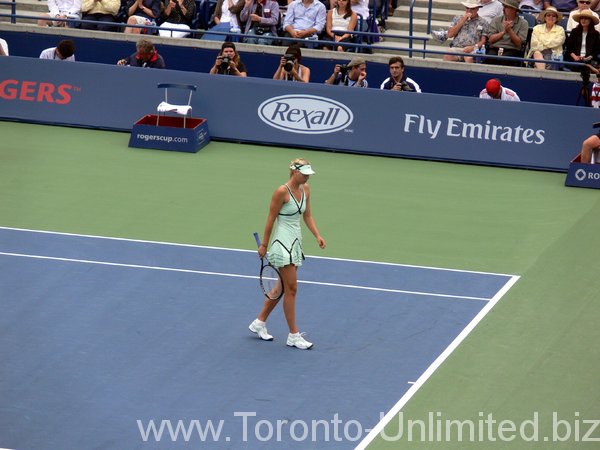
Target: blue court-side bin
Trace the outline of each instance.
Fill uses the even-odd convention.
[[[188,117],[160,116],[160,125],[157,125],[158,121],[157,115],[150,114],[143,117],[134,124],[132,130],[128,147],[147,148],[195,153],[210,142],[210,138],[206,119]]]
[[[600,164],[585,164],[581,163],[580,154],[578,154],[570,163],[565,183],[566,186],[600,189]]]

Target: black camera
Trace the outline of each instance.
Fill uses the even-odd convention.
[[[414,88],[405,81],[403,81],[399,83],[401,91],[412,92],[414,92]]]
[[[285,61],[286,61],[283,67],[286,72],[291,72],[294,66],[295,61],[296,59],[295,55],[291,54],[285,54],[284,57]]]
[[[349,69],[349,67],[347,65],[343,64],[344,65],[340,65],[340,72],[342,76],[345,76],[347,73]]]
[[[229,67],[231,60],[229,57],[225,56],[223,58],[222,56],[222,61],[219,67],[220,67],[221,70],[227,70]]]

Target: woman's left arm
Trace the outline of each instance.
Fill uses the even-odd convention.
[[[326,242],[321,236],[316,225],[313,217],[312,216],[310,204],[310,188],[306,183],[304,186],[306,198],[306,208],[303,217],[304,221],[308,228],[315,237],[317,241],[320,248],[323,249],[326,247]]]

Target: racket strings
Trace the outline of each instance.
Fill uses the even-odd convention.
[[[261,285],[265,295],[269,298],[275,300],[280,298],[283,292],[283,288],[278,271],[272,266],[267,265],[262,268],[260,277]]]

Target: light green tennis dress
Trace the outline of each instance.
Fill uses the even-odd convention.
[[[295,198],[287,184],[285,186],[289,193],[290,197],[289,201],[283,204],[276,221],[276,227],[275,232],[271,239],[269,254],[269,260],[272,265],[278,268],[291,264],[300,267],[304,259],[304,255],[302,249],[302,241],[300,220],[306,209],[306,204],[304,188],[301,185],[301,198],[299,202]]]

